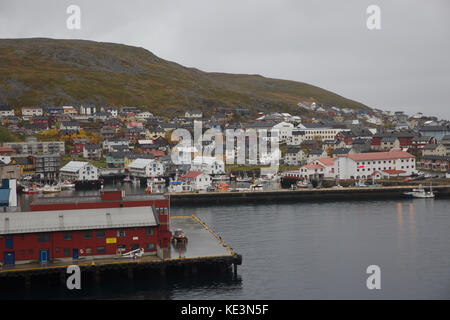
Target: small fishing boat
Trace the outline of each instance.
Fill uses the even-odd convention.
[[[412,192],[406,192],[402,194],[407,198],[434,198],[435,196],[435,194],[433,193],[431,185],[430,186],[430,191],[425,191],[425,189],[421,186],[423,185],[419,185],[419,187],[415,189],[414,188]]]
[[[75,188],[75,183],[72,182],[68,180],[64,181],[64,182],[60,184],[62,190],[63,189],[68,189]]]
[[[40,192],[41,191],[37,188],[33,186],[34,187],[24,187],[22,191],[25,194],[39,194]]]
[[[48,186],[50,185],[45,185],[42,192],[45,194],[49,194],[62,192],[61,191],[61,187],[58,183],[58,185]]]

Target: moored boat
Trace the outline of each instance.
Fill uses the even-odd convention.
[[[42,192],[45,194],[57,193],[61,192],[61,187],[58,183],[58,185],[48,186],[50,185],[45,185]]]

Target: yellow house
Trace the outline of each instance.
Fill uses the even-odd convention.
[[[35,163],[33,159],[33,157],[29,156],[27,157],[15,157],[11,159],[11,164],[18,165],[20,166],[20,176],[34,176],[35,174]]]
[[[164,129],[160,128],[152,128],[150,129],[146,129],[146,136],[145,134],[146,139],[153,139],[157,137],[158,136],[165,137],[167,133],[166,132]]]

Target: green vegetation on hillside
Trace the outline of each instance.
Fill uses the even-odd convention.
[[[292,112],[300,110],[296,103],[304,100],[359,109],[368,107],[356,102],[345,98],[331,92],[305,83],[267,78],[257,75],[245,75],[204,72],[161,59],[145,49],[117,44],[78,40],[61,40],[34,38],[0,40],[0,104],[8,104],[16,108],[28,105],[49,105],[86,104],[91,103],[118,106],[130,105],[139,107],[143,106],[155,113],[169,116],[189,108],[200,108],[207,114],[221,107],[236,108],[247,108],[253,111],[263,111]]]
[[[4,143],[5,142],[17,142],[24,141],[24,138],[21,136],[8,131],[8,129],[3,127],[0,127],[0,144]]]

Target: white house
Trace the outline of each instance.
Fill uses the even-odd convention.
[[[153,159],[146,159],[138,158],[128,165],[130,175],[136,177],[158,177],[164,175],[164,166],[160,162]]]
[[[3,106],[5,105],[1,106],[0,107],[0,117],[14,116],[14,109],[8,106]]]
[[[96,107],[94,106],[80,106],[80,113],[86,115],[94,115],[97,111],[96,112]]]
[[[79,181],[94,181],[98,180],[98,168],[88,162],[76,161],[71,161],[64,166],[64,167],[60,169],[60,177],[62,180]]]
[[[195,110],[189,110],[185,112],[185,117],[192,118],[202,118],[202,114],[201,110],[197,109],[193,109]]]
[[[358,153],[335,157],[334,168],[336,178],[341,179],[363,179],[371,177],[372,173],[376,171],[400,172],[408,176],[416,172],[415,156],[399,149],[393,149],[388,152]]]
[[[32,106],[28,107],[23,107],[22,110],[22,116],[23,120],[30,120],[32,117],[41,116],[43,115],[43,109],[40,107],[35,106]]]
[[[278,130],[278,136],[280,140],[286,140],[290,137],[292,136],[292,132],[294,128],[294,126],[292,123],[284,122],[284,121],[274,125],[272,129]]]
[[[113,147],[121,146],[125,146],[129,147],[129,140],[126,138],[110,138],[112,139],[107,139],[103,141],[103,149],[106,150],[111,151],[115,148]]]
[[[305,162],[307,158],[305,152],[299,147],[288,147],[285,155],[284,162],[285,164],[290,165],[298,165]]]
[[[205,173],[206,172],[198,171],[190,171],[184,176],[180,177],[182,181],[183,181],[193,189],[191,190],[205,190],[209,187],[211,186],[212,180],[210,175]]]
[[[193,159],[191,166],[191,170],[194,171],[202,171],[207,174],[221,174],[225,173],[225,166],[223,161],[216,158],[214,157],[198,156]]]
[[[300,130],[294,130],[291,132],[291,136],[287,138],[287,145],[291,145],[296,146],[300,145],[304,140],[306,140],[305,132]]]
[[[150,118],[154,116],[153,115],[151,112],[145,111],[143,112],[141,112],[136,115],[136,118],[140,120],[145,120]]]

